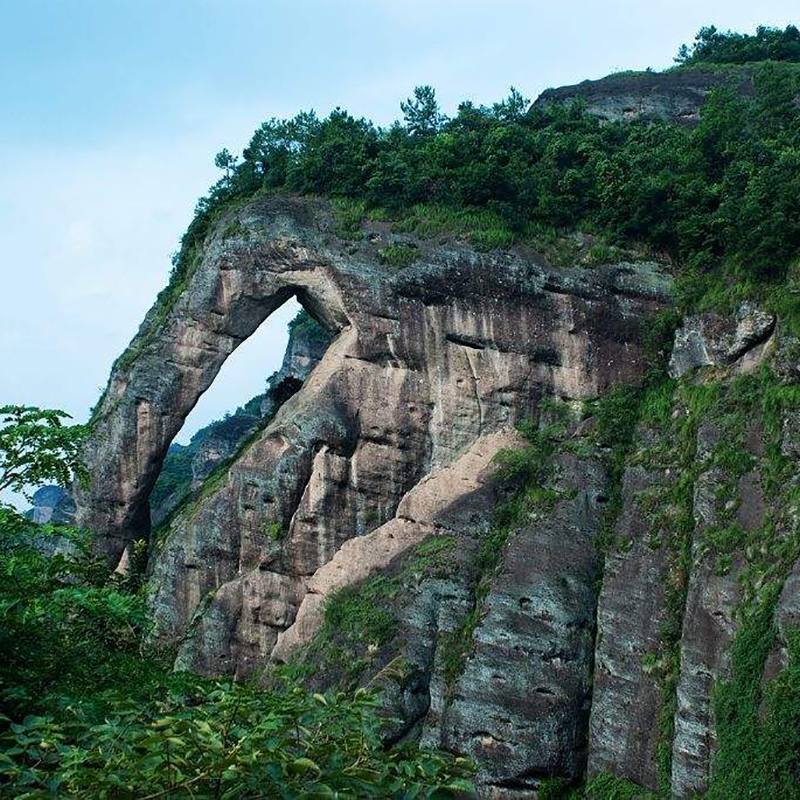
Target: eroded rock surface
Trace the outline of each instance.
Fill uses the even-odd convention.
[[[662,691],[656,676],[647,670],[647,658],[657,658],[661,644],[662,631],[667,619],[665,588],[669,570],[668,555],[664,545],[652,542],[653,524],[643,508],[643,498],[648,492],[659,491],[671,480],[665,469],[649,469],[638,465],[627,468],[623,480],[622,509],[613,530],[617,541],[606,557],[604,578],[598,603],[596,656],[588,760],[589,775],[612,772],[634,783],[652,789],[659,786],[657,754],[659,736],[658,723],[662,702]]]
[[[598,461],[565,453],[555,459],[559,498],[553,507],[534,514],[508,542],[473,638],[473,649],[454,685],[450,689],[434,684],[422,739],[425,743],[470,756],[480,766],[480,783],[514,791],[532,792],[543,779],[557,777],[570,781],[580,774],[585,759],[586,731],[591,699],[595,603],[594,587],[599,575],[600,561],[595,539],[600,529],[607,492],[608,473]]]
[[[216,468],[232,457],[247,439],[270,420],[280,406],[297,391],[322,357],[330,341],[330,334],[305,313],[301,312],[290,324],[289,339],[281,368],[267,379],[267,391],[250,399],[233,413],[213,422],[195,433],[188,445],[172,444],[163,465],[163,470],[150,497],[152,529],[160,528],[192,491],[196,491]]]
[[[537,100],[533,107],[574,102],[583,102],[587,112],[607,121],[620,122],[651,118],[657,118],[682,124],[694,124],[699,121],[700,111],[710,92],[717,88],[725,87],[745,96],[754,94],[753,75],[745,71],[725,73],[699,69],[685,69],[663,73],[647,72],[613,75],[597,80],[587,80],[575,85],[546,90]]]
[[[616,386],[637,384],[653,363],[643,344],[654,317],[669,304],[669,283],[652,263],[555,269],[523,250],[482,253],[446,238],[417,242],[417,262],[399,270],[382,263],[381,250],[398,239],[385,222],[366,223],[358,242],[337,239],[335,214],[323,201],[271,197],[234,211],[211,231],[180,298],[151,312],[131,348],[114,369],[87,454],[94,483],[79,494],[79,520],[98,533],[103,551],[115,562],[128,542],[149,532],[148,497],[171,439],[231,351],[282,303],[294,295],[333,336],[324,353],[292,352],[286,358],[302,367],[275,380],[285,393],[276,414],[227,468],[205,480],[151,542],[149,577],[157,638],[177,648],[177,667],[247,678],[275,661],[312,666],[305,680],[315,688],[363,685],[382,688],[387,743],[416,739],[476,759],[480,797],[534,797],[545,779],[573,782],[608,771],[643,787],[690,798],[707,789],[717,747],[713,698],[714,688],[731,677],[730,652],[742,605],[754,601],[763,580],[777,581],[790,571],[790,561],[771,573],[771,545],[782,560],[791,552],[795,511],[779,483],[796,481],[800,417],[790,392],[797,379],[797,341],[782,335],[774,317],[747,303],[730,319],[708,314],[684,320],[675,340],[666,395],[646,398],[640,410],[654,418],[640,423],[623,465],[602,441],[595,399]],[[496,532],[496,508],[510,498],[493,465],[497,451],[522,445],[514,426],[532,418],[540,435],[565,408],[570,421],[549,453],[548,484],[537,488],[488,568],[485,548]],[[361,593],[391,618],[390,633],[346,641],[325,614],[341,593]],[[777,638],[763,673],[766,682],[787,665],[787,632],[797,624],[797,565],[776,603]],[[776,416],[779,389],[755,368],[771,358],[788,406]]]
[[[775,317],[763,311],[751,303],[745,302],[738,307],[735,316],[725,317],[712,313],[689,317],[676,333],[675,344],[669,364],[669,372],[672,377],[678,378],[700,367],[717,367],[724,368],[735,364],[739,372],[751,372],[774,348]]]
[[[347,541],[329,562],[318,569],[306,585],[306,592],[293,625],[279,635],[271,656],[273,660],[286,661],[297,648],[310,642],[321,627],[325,602],[334,592],[363,581],[430,536],[455,533],[455,526],[448,524],[448,511],[466,497],[480,492],[494,474],[492,460],[499,450],[521,446],[520,436],[513,431],[508,430],[480,437],[465,454],[446,467],[427,476],[400,501],[395,518],[370,533]]]
[[[419,262],[401,271],[382,266],[376,253],[392,236],[379,226],[346,252],[331,231],[335,222],[326,203],[276,198],[259,201],[237,212],[235,227],[226,219],[207,240],[203,260],[159,328],[146,321],[128,355],[113,373],[88,453],[95,482],[81,497],[81,520],[100,533],[111,558],[147,528],[146,499],[171,438],[230,352],[275,308],[294,294],[329,329],[340,331],[302,388],[282,406],[275,419],[218,483],[177,515],[153,556],[154,607],[161,635],[174,642],[208,625],[195,618],[200,604],[223,626],[234,620],[245,662],[254,647],[267,655],[281,631],[292,623],[307,582],[351,537],[367,533],[395,516],[400,499],[427,475],[452,463],[482,436],[512,425],[532,412],[541,397],[588,398],[602,394],[614,384],[636,382],[646,366],[641,342],[647,319],[665,305],[669,283],[652,265],[619,264],[588,270],[550,268],[519,252],[480,254],[458,244],[421,244]],[[259,590],[281,598],[282,612],[236,606],[250,589],[233,587],[257,570]],[[243,669],[233,652],[225,667],[238,673]],[[203,635],[223,641],[228,634],[209,631]]]

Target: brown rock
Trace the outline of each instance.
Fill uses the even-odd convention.
[[[147,530],[147,497],[170,441],[229,353],[292,293],[322,322],[339,333],[301,389],[283,405],[272,423],[215,485],[177,516],[151,558],[154,610],[160,637],[174,642],[185,636],[202,599],[257,569],[274,575],[286,603],[283,627],[292,624],[306,581],[350,539],[373,530],[394,517],[401,499],[425,476],[451,464],[480,438],[529,416],[541,397],[553,394],[573,400],[597,396],[616,383],[636,381],[646,366],[639,343],[644,321],[666,302],[668,282],[649,265],[624,264],[594,269],[552,269],[514,252],[480,254],[459,245],[422,246],[420,262],[401,271],[391,271],[377,261],[375,244],[366,239],[348,254],[328,232],[333,222],[327,203],[270,197],[235,212],[244,234],[226,238],[230,220],[222,220],[206,241],[204,255],[184,292],[157,326],[155,309],[112,375],[87,452],[93,484],[80,494],[80,520],[97,533],[108,556],[117,558],[124,544]],[[231,608],[247,594],[230,589],[220,595]],[[217,614],[213,601],[202,608],[221,623],[236,613]],[[279,630],[259,639],[271,648]]]

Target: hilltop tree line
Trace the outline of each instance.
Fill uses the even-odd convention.
[[[606,124],[584,112],[580,105],[529,107],[529,101],[513,88],[507,98],[489,107],[464,101],[450,119],[441,111],[431,86],[419,87],[402,106],[403,120],[383,128],[338,108],[322,119],[311,110],[287,120],[271,119],[260,126],[239,158],[224,150],[215,158],[224,175],[197,204],[195,218],[174,261],[173,278],[180,278],[188,268],[190,253],[202,240],[212,220],[229,205],[263,192],[282,191],[356,199],[398,217],[421,205],[489,211],[519,239],[531,228],[565,231],[577,228],[604,236],[609,244],[642,243],[703,275],[725,263],[755,282],[782,276],[800,244],[800,112],[797,107],[798,73],[791,65],[771,62],[753,67],[755,95],[747,98],[727,89],[716,90],[707,100],[699,124],[691,129],[662,121]],[[709,47],[729,47],[736,35],[702,34],[689,60],[706,59]],[[767,36],[759,28],[756,41]]]
[[[800,62],[800,30],[794,25],[788,25],[784,30],[766,26],[758,26],[755,35],[720,31],[714,26],[703,27],[698,33],[692,46],[682,44],[675,61],[684,64],[741,64],[764,61],[775,61]]]

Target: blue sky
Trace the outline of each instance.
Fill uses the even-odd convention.
[[[261,120],[312,108],[323,114],[337,105],[385,124],[397,117],[399,104],[417,84],[433,83],[446,112],[464,98],[488,104],[503,97],[512,83],[532,99],[544,88],[601,76],[618,69],[668,66],[677,48],[705,24],[750,31],[759,23],[783,26],[798,19],[796,2],[683,1],[656,4],[625,0],[546,2],[515,0],[293,0],[0,0],[0,335],[0,401],[62,407],[81,421],[97,398],[112,361],[130,339],[168,274],[170,256],[191,216],[195,201],[216,177],[211,158],[223,146],[239,152]],[[263,389],[265,377],[278,365],[285,345],[285,323],[295,309],[284,309],[236,352],[188,421],[182,437]]]

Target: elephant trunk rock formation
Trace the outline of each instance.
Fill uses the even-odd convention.
[[[86,452],[94,482],[79,496],[80,522],[101,536],[109,557],[117,559],[128,542],[149,533],[147,500],[169,445],[201,394],[209,387],[228,355],[276,309],[294,295],[319,322],[339,335],[306,386],[281,412],[256,446],[281,452],[277,462],[263,465],[267,474],[292,459],[306,466],[286,479],[286,487],[251,510],[252,522],[288,526],[297,510],[290,501],[288,483],[299,493],[313,472],[311,462],[325,447],[329,463],[340,458],[344,469],[362,468],[350,521],[335,534],[342,541],[365,531],[364,516],[386,519],[407,490],[432,469],[448,464],[481,435],[519,422],[547,395],[578,400],[598,396],[617,383],[635,382],[646,368],[640,342],[648,320],[667,300],[669,281],[651,264],[618,264],[591,270],[549,268],[544,261],[526,253],[477,253],[462,245],[422,245],[418,263],[400,271],[381,265],[377,252],[392,236],[376,224],[359,246],[346,246],[335,238],[333,215],[325,202],[275,197],[249,205],[218,224],[206,241],[201,261],[172,307],[157,302],[114,370],[95,417],[94,434]]]
[[[292,296],[335,337],[306,381],[236,455],[228,469],[217,472],[152,535],[149,572],[158,638],[178,646],[177,664],[203,672],[247,677],[272,660],[283,661],[320,638],[326,598],[383,575],[403,602],[393,646],[365,640],[366,671],[385,687],[385,700],[401,721],[388,740],[411,735],[477,758],[481,782],[506,792],[527,791],[548,775],[575,778],[587,762],[597,584],[601,568],[596,543],[609,493],[609,470],[595,450],[569,446],[582,433],[571,424],[553,455],[546,513],[531,516],[504,553],[480,615],[467,622],[476,603],[477,555],[504,490],[494,481],[493,457],[502,448],[524,446],[513,429],[557,399],[566,407],[604,395],[614,386],[639,384],[651,363],[644,343],[655,316],[669,304],[670,281],[654,263],[618,263],[594,268],[552,268],[544,258],[522,249],[482,253],[452,240],[419,241],[416,262],[399,270],[383,263],[380,251],[397,238],[385,223],[366,222],[360,242],[337,239],[335,213],[326,201],[270,196],[228,213],[210,232],[176,300],[158,302],[112,373],[86,452],[92,483],[78,492],[79,521],[94,532],[109,560],[118,561],[129,543],[150,534],[148,498],[172,438],[231,352]],[[460,672],[448,663],[447,646],[470,624],[475,643],[474,655]],[[321,667],[310,681],[333,682],[343,670],[312,647]],[[601,595],[601,621],[610,625],[618,610]],[[592,730],[602,731],[604,724],[602,707],[592,718]],[[615,688],[605,681],[604,704]],[[613,757],[606,747],[594,760]]]

